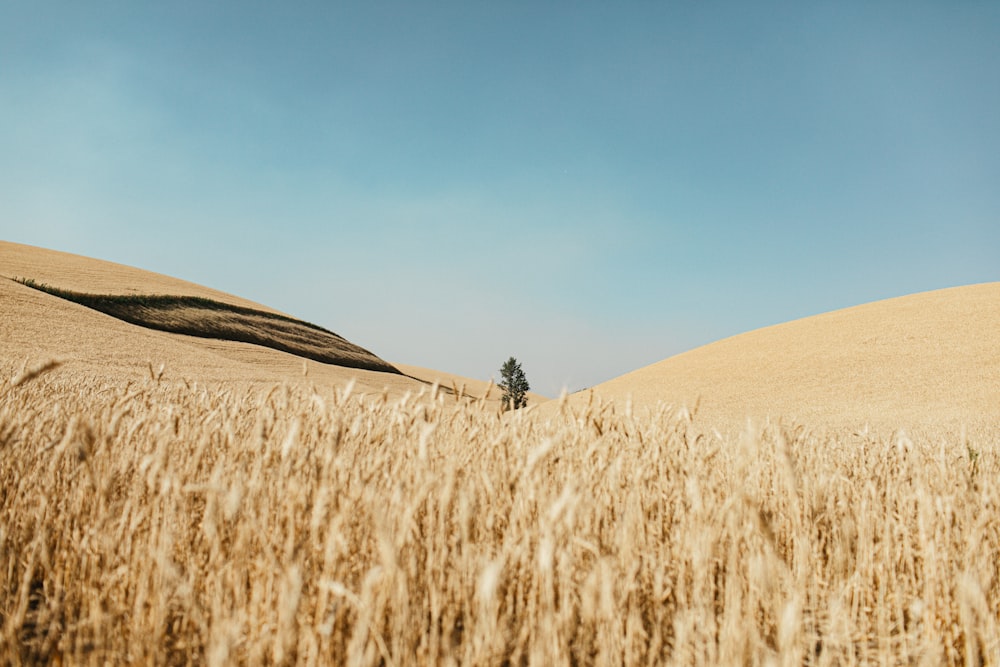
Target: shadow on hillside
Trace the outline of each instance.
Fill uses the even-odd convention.
[[[402,375],[401,371],[367,350],[320,326],[278,314],[224,303],[201,297],[162,295],[96,295],[65,290],[26,279],[18,279],[23,285],[84,306],[132,324],[156,330],[211,339],[236,341],[263,346],[326,364]]]

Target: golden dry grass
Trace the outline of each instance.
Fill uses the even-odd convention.
[[[232,341],[210,341],[142,329],[9,281],[0,282],[0,664],[47,662],[69,664],[872,665],[1000,664],[1000,442],[994,393],[996,333],[950,319],[969,310],[991,323],[989,288],[951,291],[959,305],[929,297],[878,304],[754,333],[663,363],[672,375],[641,372],[611,384],[608,403],[596,392],[501,416],[494,401],[457,398],[408,377],[308,363],[288,354]],[[41,280],[102,293],[119,268],[49,254],[44,274],[33,249],[20,256]],[[874,327],[880,364],[864,368],[857,394],[885,420],[865,430],[869,408],[853,404],[835,379],[863,321]],[[403,367],[412,376],[485,394],[487,387],[431,370]],[[144,292],[179,292],[133,270]],[[691,389],[716,388],[695,412]],[[961,349],[984,365],[955,364]],[[922,362],[930,342],[943,354]],[[925,401],[905,408],[893,396]],[[901,376],[908,359],[920,372]],[[899,384],[915,376],[919,391]]]
[[[531,410],[500,418],[494,409],[440,394],[419,400],[364,397],[339,389],[213,385],[147,380],[136,384],[88,378],[56,367],[34,377],[6,364],[0,375],[0,662],[413,665],[417,664],[659,664],[704,665],[996,664],[1000,651],[1000,490],[1000,452],[996,440],[916,440],[844,434],[822,437],[791,425],[749,430],[733,441],[705,433],[686,410],[625,414],[609,404],[574,407],[567,402],[544,420]]]
[[[1000,288],[1000,282],[926,292],[831,312],[738,335],[676,356],[593,387],[595,394],[623,405],[629,397],[637,405],[654,405],[658,402],[692,406],[699,402],[703,416],[721,427],[741,428],[748,415],[758,421],[781,417],[834,428],[872,428],[890,432],[897,427],[947,429],[958,434],[962,428],[996,428],[1000,423]],[[576,396],[573,401],[587,401],[586,396]]]

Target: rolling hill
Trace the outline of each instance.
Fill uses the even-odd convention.
[[[273,382],[302,381],[343,385],[353,380],[358,391],[399,395],[418,392],[436,381],[449,391],[453,385],[477,397],[489,390],[487,383],[408,365],[400,370],[332,332],[239,297],[182,280],[120,264],[42,248],[0,241],[0,338],[4,343],[0,359],[10,366],[56,358],[64,361],[65,367],[95,376],[135,379],[157,373],[162,366],[167,378],[206,382]],[[499,400],[499,392],[493,389],[488,398]]]
[[[935,426],[975,428],[1000,423],[1000,283],[988,283],[932,291],[875,302],[747,332],[652,364],[569,397],[571,405],[599,398],[615,404],[654,408],[661,404],[698,409],[699,421],[707,425],[737,429],[748,420],[784,419],[804,424],[858,429]],[[213,326],[259,330],[271,336],[276,322],[291,329],[278,335],[286,341],[321,331],[326,344],[340,341],[370,355],[337,335],[248,300],[182,280],[119,264],[0,240],[0,340],[4,340],[2,359],[9,366],[55,358],[86,373],[135,379],[163,366],[168,377],[209,382],[279,382],[300,380],[306,375],[309,382],[344,384],[353,379],[361,392],[415,393],[433,383],[497,400],[500,392],[487,383],[413,365],[385,364],[392,372],[322,363],[322,355],[308,353],[222,333],[213,338],[159,331],[129,323],[67,299],[48,294],[12,280],[28,279],[82,295],[133,304],[151,295],[179,296],[182,308],[155,311],[156,317],[201,325],[216,316]],[[532,394],[532,405],[546,399]]]
[[[851,428],[934,425],[954,427],[1000,423],[1000,283],[987,283],[914,294],[822,314],[737,335],[644,367],[594,387],[594,395],[619,404],[630,399],[635,406],[654,406],[660,403],[691,407],[698,406],[700,417],[708,422],[737,426],[750,418],[758,421],[781,417],[802,423]],[[574,395],[573,402],[587,401],[585,395]]]

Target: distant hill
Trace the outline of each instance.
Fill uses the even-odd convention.
[[[629,373],[592,388],[594,395],[622,404],[630,397],[634,406],[654,406],[661,403],[698,408],[704,421],[737,426],[749,417],[755,420],[786,418],[804,423],[861,428],[866,424],[886,428],[907,425],[947,425],[1000,424],[1000,283],[988,283],[927,292],[866,304],[756,330],[701,347]],[[572,397],[573,402],[588,400],[585,394]]]
[[[477,398],[473,388],[484,388],[486,384],[411,366],[402,371],[335,333],[242,298],[175,278],[111,262],[0,240],[0,338],[3,342],[0,360],[9,366],[59,357],[67,367],[98,377],[142,378],[163,367],[166,377],[205,382],[274,382],[307,380],[311,382],[343,384],[353,380],[359,391],[396,395],[424,391],[441,376],[449,379],[441,388],[451,394],[451,385],[468,387],[466,394]],[[500,393],[494,390],[489,398],[498,402]],[[34,282],[34,288],[16,280]],[[44,285],[54,294],[38,289]]]

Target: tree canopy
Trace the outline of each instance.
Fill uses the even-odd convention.
[[[519,362],[512,356],[500,368],[501,380],[498,386],[503,390],[502,403],[504,410],[515,409],[527,406],[526,393],[531,389]]]

